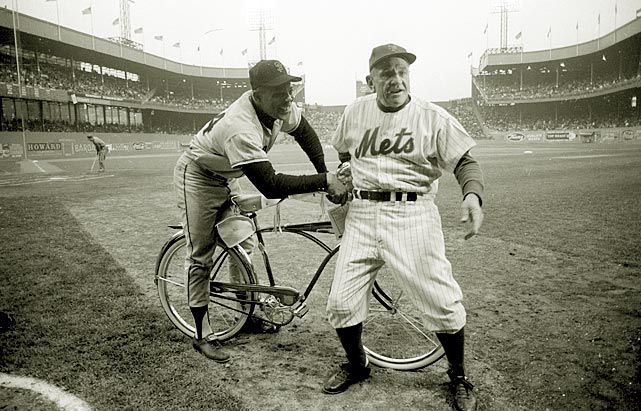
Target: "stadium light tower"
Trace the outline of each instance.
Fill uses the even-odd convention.
[[[267,58],[266,51],[267,48],[266,33],[268,30],[272,30],[271,26],[272,20],[271,12],[262,8],[251,18],[250,23],[253,31],[258,31],[259,37],[259,42],[260,60],[264,60]]]
[[[493,14],[500,14],[501,25],[500,40],[500,50],[505,51],[508,46],[507,42],[508,30],[508,23],[509,13],[513,13],[519,11],[515,4],[504,1],[499,5],[494,8]]]
[[[119,0],[119,7],[120,11],[119,15],[120,29],[120,36],[122,39],[131,40],[130,10],[130,3],[135,3],[134,0]]]

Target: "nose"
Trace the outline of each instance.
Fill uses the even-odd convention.
[[[292,102],[294,98],[294,94],[292,90],[291,92],[288,92],[285,98],[285,100],[287,103],[291,103]]]

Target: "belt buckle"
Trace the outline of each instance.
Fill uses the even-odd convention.
[[[361,190],[359,189],[354,189],[353,192],[354,197],[360,200],[362,200],[361,194]]]

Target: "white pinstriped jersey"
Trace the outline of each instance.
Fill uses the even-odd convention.
[[[402,109],[396,112],[384,112],[378,107],[375,93],[359,98],[346,108],[333,137],[333,145],[340,152],[347,152],[351,153],[352,182],[356,189],[372,191],[402,191],[437,194],[438,186],[438,179],[442,174],[442,170],[452,172],[463,154],[476,145],[474,141],[459,122],[444,109],[432,103],[423,101],[414,96]]]

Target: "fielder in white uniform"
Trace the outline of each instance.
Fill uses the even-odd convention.
[[[450,366],[449,372],[458,409],[475,409],[476,401],[463,367],[465,310],[462,304],[462,292],[452,273],[450,264],[446,257],[440,215],[434,201],[438,187],[438,180],[444,171],[455,173],[464,195],[462,206],[465,221],[471,220],[470,236],[477,233],[482,220],[481,199],[483,180],[479,165],[468,153],[475,143],[458,121],[442,108],[409,94],[409,66],[417,58],[400,46],[389,44],[374,48],[370,58],[368,84],[376,93],[358,99],[346,108],[336,130],[333,142],[342,162],[349,159],[354,197],[350,206],[327,307],[329,321],[336,330],[347,355],[348,362],[326,382],[323,391],[331,394],[345,391],[352,384],[367,378],[370,372],[361,341],[362,324],[367,315],[371,287],[379,268],[386,263],[399,285],[424,314],[425,322],[437,335],[445,350]]]

